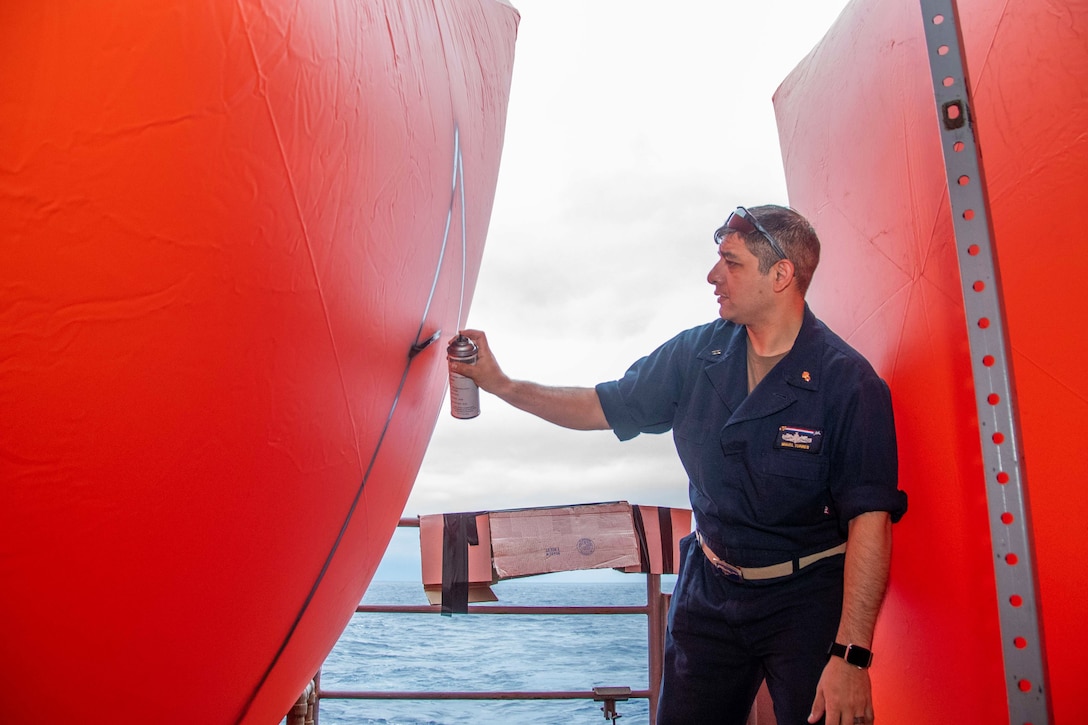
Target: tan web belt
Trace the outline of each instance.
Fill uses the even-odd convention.
[[[697,539],[707,559],[718,569],[729,578],[737,581],[746,580],[764,580],[788,576],[802,569],[819,560],[845,552],[847,547],[845,542],[829,549],[802,557],[797,559],[772,565],[759,567],[741,567],[735,566],[721,559],[709,548],[701,532],[696,531]]]

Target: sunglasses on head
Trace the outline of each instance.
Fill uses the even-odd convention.
[[[739,206],[731,213],[723,225],[714,232],[714,240],[716,244],[720,244],[723,238],[730,232],[738,232],[744,234],[757,232],[765,238],[779,258],[784,260],[788,258],[783,249],[771,234],[767,232],[754,216],[745,207]]]

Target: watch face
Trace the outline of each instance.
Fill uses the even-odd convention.
[[[846,648],[845,659],[847,663],[862,668],[868,668],[872,660],[872,653],[867,649],[853,645]]]

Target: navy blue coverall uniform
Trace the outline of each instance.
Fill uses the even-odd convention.
[[[792,561],[845,542],[850,519],[869,511],[888,511],[896,522],[906,511],[906,495],[898,489],[895,433],[889,389],[863,357],[820,322],[806,305],[802,326],[792,348],[749,395],[747,371],[746,328],[722,319],[685,331],[635,363],[621,379],[595,386],[608,422],[619,439],[672,430],[677,451],[689,477],[689,491],[696,527],[713,553],[736,567],[760,567]],[[658,711],[658,725],[681,723],[744,723],[759,685],[766,678],[780,725],[805,722],[839,622],[843,591],[843,555],[830,556],[782,578],[760,581],[733,581],[708,561],[693,532],[681,542],[681,563],[669,613],[663,682]]]

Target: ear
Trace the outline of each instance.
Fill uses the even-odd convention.
[[[773,286],[774,292],[779,293],[785,291],[795,279],[795,268],[792,262],[788,259],[782,259],[775,263],[771,270]]]

